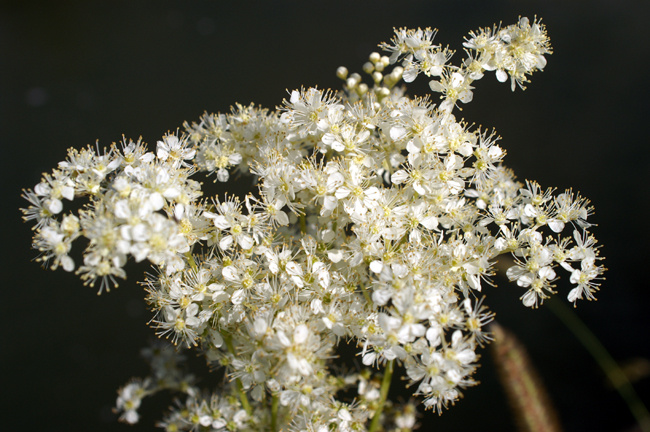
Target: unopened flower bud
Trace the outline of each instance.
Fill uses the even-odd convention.
[[[362,68],[364,72],[371,75],[375,68],[373,64],[370,62],[366,62],[363,66]]]
[[[364,94],[368,91],[368,87],[367,84],[363,83],[362,83],[357,86],[356,91],[360,96]]]

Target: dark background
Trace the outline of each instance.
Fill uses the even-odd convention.
[[[520,16],[543,17],[554,49],[544,72],[534,75],[527,91],[513,93],[490,74],[476,84],[474,100],[461,114],[469,121],[497,130],[508,153],[505,162],[521,179],[535,179],[545,187],[572,188],[590,198],[597,211],[592,219],[609,270],[597,302],[580,302],[576,311],[619,362],[650,357],[648,304],[649,230],[648,182],[649,160],[647,125],[649,47],[647,1],[348,1],[121,1],[2,2],[0,3],[0,146],[2,198],[2,278],[0,350],[0,406],[2,430],[150,430],[172,398],[160,397],[144,403],[144,419],[136,428],[117,423],[111,411],[118,386],[147,371],[138,353],[155,332],[146,325],[151,316],[144,305],[142,288],[136,284],[148,266],[128,266],[129,279],[119,288],[99,297],[73,274],[41,270],[30,247],[31,226],[21,223],[21,188],[31,188],[66,155],[66,149],[96,142],[105,147],[124,136],[142,138],[152,146],[166,132],[198,118],[204,111],[227,112],[232,104],[254,102],[273,109],[291,90],[302,86],[341,87],[334,70],[341,64],[358,73],[377,43],[390,39],[393,27],[438,27],[437,42],[461,51],[462,38],[470,30],[500,22],[514,24]],[[502,325],[515,331],[529,351],[568,431],[629,431],[635,422],[620,396],[610,388],[590,355],[547,307],[532,312],[520,305],[521,288],[502,282],[498,288],[486,288],[487,302]],[[464,399],[440,417],[429,412],[420,419],[422,430],[514,430],[513,420],[486,349],[477,376],[482,385],[466,390]],[[646,377],[635,384],[641,399],[650,401],[650,380]],[[427,92],[426,80],[420,79],[408,87],[410,95]],[[569,291],[567,276],[558,284],[563,298]]]

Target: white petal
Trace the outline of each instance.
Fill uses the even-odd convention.
[[[279,225],[284,226],[288,225],[289,223],[289,219],[287,213],[283,211],[279,211],[275,214],[274,218]],[[244,248],[247,249],[249,248]]]
[[[177,189],[172,187],[167,189],[166,189],[163,194],[164,197],[170,199],[176,198],[179,194],[180,196],[180,191]]]
[[[387,289],[385,290],[377,290],[372,293],[372,299],[375,304],[379,306],[381,306],[385,305],[392,296],[392,291]]]
[[[214,347],[218,348],[222,346],[224,342],[222,337],[220,333],[214,329],[210,329],[209,333],[210,339]]]
[[[462,333],[460,330],[456,330],[452,335],[452,345],[455,346],[456,346],[461,342],[462,338]]]
[[[149,228],[145,223],[140,223],[131,228],[130,235],[133,241],[140,242],[145,242],[150,238],[149,232]]]
[[[406,129],[403,127],[399,126],[395,126],[390,129],[390,137],[395,141],[401,139],[406,136]]]
[[[309,330],[307,326],[304,324],[300,324],[302,325],[297,326],[294,331],[294,343],[299,344],[300,344],[304,343],[307,339],[309,335]]]
[[[416,182],[414,182],[412,186],[415,191],[419,194],[421,195],[425,195],[427,192],[423,184],[422,184],[418,181]],[[450,182],[449,182],[450,184],[452,183]]]
[[[556,273],[555,272],[552,268],[547,266],[540,269],[538,273],[540,277],[545,279],[550,280],[554,279],[556,277]]]
[[[352,421],[352,418],[348,410],[343,408],[338,411],[338,415],[339,419],[346,421]]]
[[[197,315],[199,308],[197,304],[196,303],[192,303],[187,307],[186,312],[186,316],[193,316]]]
[[[327,182],[327,187],[329,191],[336,189],[341,186],[344,182],[344,178],[342,174],[338,172],[336,172],[330,175],[329,176]]]
[[[56,199],[52,199],[47,206],[50,212],[54,214],[57,214],[61,212],[63,208],[62,202],[60,200]]]
[[[208,415],[204,415],[199,418],[199,423],[202,426],[206,427],[211,425],[212,423],[212,417]]]
[[[133,255],[136,261],[136,262],[140,262],[147,258],[148,254],[150,251],[149,247],[145,244],[141,243],[136,243],[138,244],[135,244],[131,247],[129,252]]]
[[[215,420],[212,423],[212,427],[215,429],[219,430],[226,427],[227,423],[225,419],[220,418]]]
[[[241,290],[236,290],[233,294],[231,298],[231,302],[236,305],[240,304],[244,301],[245,297],[245,293],[243,289],[239,289]]]
[[[34,192],[39,196],[43,196],[50,195],[51,191],[49,184],[45,183],[38,183],[34,188]]]
[[[231,225],[225,217],[221,215],[219,215],[214,218],[214,224],[217,228],[222,229],[227,229],[231,227]]]
[[[418,74],[418,69],[410,65],[405,69],[404,70],[402,76],[404,81],[408,83],[413,82],[416,78]]]
[[[393,349],[386,349],[388,350],[384,350],[384,356],[387,360],[391,361],[398,357],[397,356]],[[393,348],[395,348],[394,346]]]
[[[577,287],[573,289],[572,289],[568,295],[568,297],[567,297],[570,302],[574,302],[578,299],[582,297],[582,289],[581,287]]]
[[[426,218],[419,222],[424,226],[424,227],[431,230],[435,229],[438,225],[438,221],[436,217],[432,216]]]
[[[281,331],[281,330],[277,332],[277,336],[279,341],[281,345],[285,347],[289,347],[291,346],[291,342],[283,331]]]
[[[466,365],[470,363],[475,360],[476,356],[474,352],[470,349],[466,349],[456,354],[458,355],[455,357],[461,362],[459,363]]]
[[[166,160],[169,155],[169,153],[164,149],[165,145],[163,142],[159,141],[158,142],[157,153],[157,157],[162,160]]]
[[[344,186],[342,186],[337,189],[335,193],[335,197],[340,200],[349,196],[352,191],[348,188]]]
[[[343,253],[341,250],[335,249],[331,249],[333,250],[328,251],[328,257],[333,263],[337,263],[341,261],[343,258]]]
[[[459,100],[464,103],[468,103],[472,101],[473,99],[473,92],[469,90],[465,90],[459,93]]]
[[[522,298],[522,302],[524,306],[528,307],[532,307],[536,304],[537,300],[537,296],[535,291],[531,290],[530,289]]]
[[[324,198],[323,207],[324,209],[330,211],[334,210],[337,206],[338,204],[338,200],[336,197],[332,196],[327,196]]]
[[[528,287],[532,283],[533,279],[530,273],[529,273],[520,277],[517,281],[517,285],[523,287]]]
[[[239,279],[239,275],[237,270],[236,267],[232,266],[227,266],[223,268],[222,273],[223,277],[227,280],[232,282],[240,280]]]
[[[328,288],[330,284],[330,276],[329,272],[325,271],[321,272],[319,272],[318,275],[319,285],[324,288]]]
[[[292,261],[286,264],[286,269],[287,273],[293,276],[302,276],[303,272],[300,266],[296,263]]]
[[[322,142],[327,145],[330,145],[337,141],[337,136],[331,133],[325,133],[322,138]]]
[[[131,214],[128,203],[126,200],[121,200],[116,203],[114,213],[116,217],[123,219],[127,219],[129,218]]]
[[[64,255],[64,256],[60,258],[61,265],[65,271],[70,272],[74,270],[75,266],[73,259],[67,255]]]
[[[538,212],[537,211],[531,204],[526,204],[524,208],[524,214],[528,217],[532,218],[536,217]]]
[[[321,237],[324,242],[327,243],[331,242],[335,238],[335,234],[333,230],[326,229],[321,232]]]
[[[74,188],[72,187],[63,187],[61,191],[61,195],[65,198],[72,201],[74,197]]]
[[[444,86],[438,81],[433,80],[429,82],[429,85],[432,91],[441,92],[444,90]]]
[[[395,184],[400,184],[407,180],[409,177],[408,173],[404,170],[399,170],[392,174],[391,178],[391,182]]]
[[[565,225],[565,223],[561,221],[557,220],[553,219],[555,220],[549,220],[548,225],[554,232],[559,233],[564,229]]]
[[[291,276],[292,281],[296,284],[296,286],[300,288],[304,287],[304,282],[302,278],[298,276]]]
[[[570,278],[570,282],[574,284],[577,284],[579,281],[582,274],[583,273],[579,270],[574,270],[571,275]]]
[[[363,354],[362,362],[364,365],[369,366],[373,364],[377,356],[375,352],[369,352],[364,355]]]
[[[373,186],[373,187],[368,188],[365,192],[366,197],[370,199],[375,201],[381,198],[381,193],[378,188]]]
[[[462,74],[456,72],[452,74],[451,79],[451,83],[450,83],[452,87],[456,88],[463,84],[465,80],[465,79]]]
[[[371,262],[369,267],[371,268],[369,269],[375,273],[381,273],[381,272],[383,268],[383,262],[379,260],[374,260],[376,261]]]
[[[230,155],[228,159],[229,163],[233,165],[237,165],[241,163],[243,158],[242,159],[242,155],[238,153],[234,153]]]
[[[408,273],[408,267],[404,265],[400,264],[392,264],[391,267],[395,275],[401,278],[407,275]]]
[[[227,250],[231,247],[234,242],[234,240],[232,236],[228,235],[220,240],[219,245],[219,246],[223,251]]]
[[[156,192],[155,192],[149,196],[149,202],[152,207],[154,211],[160,210],[164,206],[164,202],[165,202],[163,197],[160,193]]]
[[[254,243],[254,242],[253,238],[245,234],[243,234],[238,237],[238,242],[242,249],[247,250],[251,249],[253,247]]]

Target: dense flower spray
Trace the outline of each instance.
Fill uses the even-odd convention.
[[[142,141],[125,140],[102,152],[98,149],[69,150],[67,159],[24,195],[31,205],[23,211],[26,219],[36,222],[33,244],[45,264],[75,272],[101,292],[117,285],[129,255],[137,261],[149,260],[158,269],[144,281],[155,328],[175,345],[199,350],[215,370],[224,369],[231,382],[211,393],[201,392],[179,364],[184,357],[176,350],[156,346],[144,351],[152,366],[152,376],[131,381],[120,390],[116,405],[123,421],[136,423],[142,398],[165,388],[187,394],[159,425],[170,431],[292,430],[301,432],[407,430],[415,428],[415,403],[386,403],[395,363],[403,366],[409,382],[426,407],[440,411],[459,398],[462,389],[473,384],[477,348],[492,338],[483,328],[494,317],[483,304],[482,287],[490,282],[496,257],[510,252],[516,260],[506,276],[523,289],[522,304],[535,308],[554,292],[556,269],[563,268],[575,286],[568,294],[569,301],[594,298],[603,270],[587,220],[592,212],[587,200],[570,191],[558,194],[531,181],[522,184],[500,163],[505,155],[496,134],[456,121],[454,108],[473,99],[474,82],[493,70],[498,80],[523,89],[531,73],[544,68],[551,47],[543,24],[522,17],[516,25],[478,30],[465,39],[466,59],[459,65],[450,64],[453,52],[432,42],[436,31],[397,29],[391,42],[380,45],[389,55],[372,54],[362,70],[372,78],[372,88],[342,66],[336,73],[345,83],[340,93],[311,88],[293,91],[277,111],[238,105],[228,114],[205,114],[197,123],[185,124],[185,132],[165,135],[152,153]],[[191,178],[198,171],[214,174],[220,183],[242,175],[256,178],[257,193],[246,196],[202,197],[201,184]],[[355,341],[365,370],[335,373],[335,348],[341,340]],[[410,82],[423,74],[440,100],[406,97],[399,81]],[[88,240],[82,263],[76,264],[69,254],[73,242],[81,236]],[[77,214],[64,214],[62,203],[86,197],[88,201]],[[378,366],[384,378],[372,376]]]

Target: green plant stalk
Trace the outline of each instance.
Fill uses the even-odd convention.
[[[271,409],[272,413],[271,422],[271,426],[272,432],[278,432],[277,419],[278,412],[279,406],[279,400],[278,396],[274,394],[271,399]]]
[[[394,360],[390,360],[387,364],[380,390],[380,396],[379,405],[372,419],[368,432],[376,432],[379,427],[381,414],[385,405],[391,383],[394,367]]]
[[[300,226],[300,230],[302,234],[306,234],[307,232],[306,218],[304,214],[303,214],[299,216]]]
[[[243,386],[240,379],[236,377],[236,389],[243,408],[247,413],[250,417],[252,414],[252,408],[243,389]],[[224,335],[222,332],[222,337],[228,349],[231,354],[235,355],[234,348],[232,343],[232,339],[230,335]]]
[[[240,379],[236,377],[236,387],[238,395],[243,407],[248,414],[248,415],[252,415],[252,408],[243,389],[243,385]],[[224,335],[222,332],[222,337],[224,340],[228,349],[231,354],[235,355],[234,348],[230,335]],[[196,272],[198,269],[195,261],[190,251],[184,254],[188,259],[191,268]]]
[[[194,259],[191,253],[191,251],[189,251],[184,254],[185,256],[188,260],[190,266],[193,271],[198,272],[198,268]]]
[[[370,308],[374,304],[371,298],[369,292],[368,294],[368,289],[361,287],[361,290]]]
[[[569,308],[563,303],[556,299],[552,298],[547,301],[550,308],[555,314],[573,333],[582,344],[590,353],[599,365],[618,392],[625,401],[640,427],[643,432],[650,432],[650,414],[645,406],[641,401],[629,380],[618,364],[611,356],[606,349],[584,322]]]

